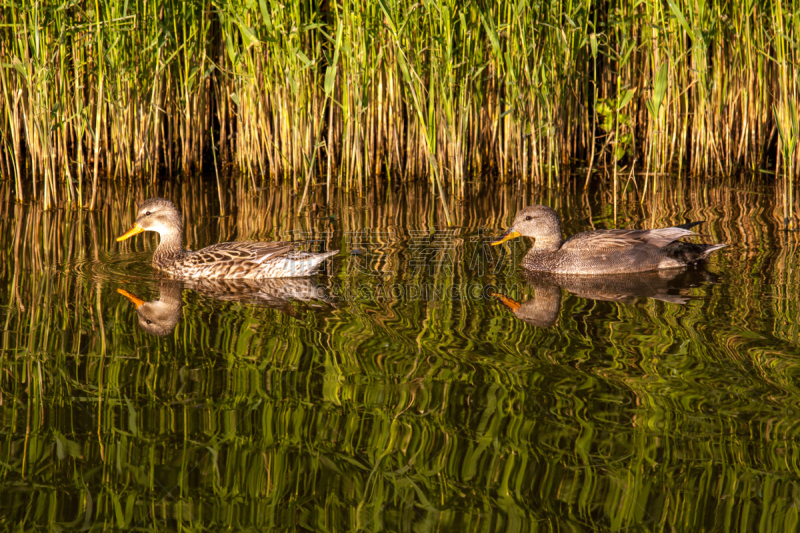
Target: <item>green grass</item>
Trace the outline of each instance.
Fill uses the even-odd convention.
[[[18,202],[32,196],[48,207],[65,204],[94,207],[102,178],[120,179],[231,165],[249,175],[252,185],[287,180],[297,189],[317,183],[364,191],[385,180],[428,179],[443,196],[461,197],[469,180],[518,180],[551,186],[584,175],[612,176],[616,185],[632,177],[647,191],[666,173],[719,174],[766,170],[784,180],[785,217],[794,213],[792,183],[798,172],[796,100],[800,29],[799,2],[575,1],[482,3],[440,0],[420,3],[386,0],[314,4],[294,1],[112,2],[99,0],[93,3],[2,3],[0,34],[0,140],[0,172],[15,182]]]

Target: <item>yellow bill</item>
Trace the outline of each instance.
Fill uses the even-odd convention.
[[[513,312],[515,312],[521,307],[520,303],[508,297],[498,293],[493,293],[492,296],[498,299],[507,307]]]
[[[134,304],[137,309],[146,302],[140,299],[128,292],[123,289],[119,288],[118,287],[117,292],[124,296],[128,299]]]
[[[498,245],[503,243],[509,240],[520,237],[522,235],[511,227],[509,230],[496,240],[489,243],[492,245]]]
[[[133,227],[125,233],[117,238],[117,242],[120,242],[145,231],[142,227],[135,223]]]

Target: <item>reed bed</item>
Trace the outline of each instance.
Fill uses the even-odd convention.
[[[329,201],[334,186],[364,191],[379,182],[426,178],[444,195],[462,196],[469,181],[516,180],[551,186],[581,175],[631,180],[647,190],[666,174],[685,172],[700,175],[766,170],[784,182],[784,216],[793,214],[793,181],[798,174],[797,115],[800,1],[780,2],[607,1],[603,2],[560,0],[540,3],[377,0],[366,2],[312,3],[292,1],[109,2],[58,4],[25,1],[2,3],[0,34],[0,139],[0,173],[15,182],[15,200],[41,199],[46,208],[59,205],[95,207],[97,192],[106,180],[199,170],[238,168],[249,176],[252,187],[287,180],[298,190],[325,182]]]

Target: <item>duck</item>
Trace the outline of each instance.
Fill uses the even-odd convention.
[[[703,222],[691,222],[673,227],[643,230],[598,230],[579,233],[563,241],[560,219],[554,209],[542,205],[527,206],[518,212],[511,227],[491,244],[499,245],[512,239],[524,236],[533,239],[533,246],[523,258],[522,266],[530,271],[549,272],[558,274],[591,275],[624,274],[685,267],[705,262],[712,252],[724,248],[728,244],[701,244],[681,241],[680,239],[698,235],[690,229]]]
[[[154,231],[160,234],[160,242],[153,255],[152,267],[178,278],[189,279],[240,279],[257,280],[287,277],[302,277],[312,275],[320,264],[327,258],[337,254],[338,250],[321,253],[302,252],[295,249],[303,243],[281,242],[261,242],[243,241],[219,243],[196,251],[184,250],[182,241],[183,227],[181,213],[173,202],[163,198],[151,198],[142,203],[138,209],[136,221],[131,229],[116,239],[120,242],[145,231]]]

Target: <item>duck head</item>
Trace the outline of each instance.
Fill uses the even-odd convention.
[[[143,203],[139,208],[136,220],[132,228],[128,231],[116,239],[119,242],[145,231],[157,231],[162,237],[177,235],[181,235],[182,231],[182,220],[181,215],[174,203],[168,200],[161,198],[151,198]]]
[[[561,228],[560,221],[556,212],[547,206],[537,205],[526,207],[518,212],[511,227],[497,239],[491,242],[492,245],[498,245],[515,238],[525,236],[535,240],[535,247],[545,249],[558,249],[561,244]]]

